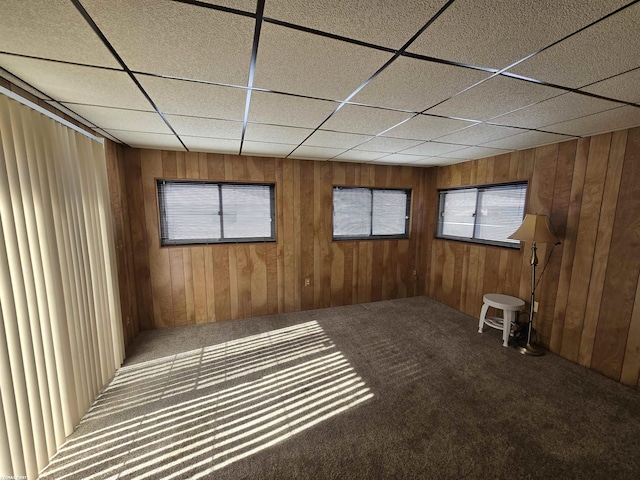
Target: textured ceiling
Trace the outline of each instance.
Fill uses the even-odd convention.
[[[449,164],[599,133],[640,125],[640,2],[627,0],[524,0],[516,1],[478,0],[318,0],[311,2],[283,0],[4,0],[0,22],[0,74],[13,81],[24,82],[38,96],[128,146],[324,160],[424,166]]]

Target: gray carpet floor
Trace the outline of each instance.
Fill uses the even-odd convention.
[[[477,320],[425,297],[406,299],[154,331],[142,332],[128,354],[127,360],[42,475],[42,479],[356,479],[385,478],[458,479],[640,479],[640,393],[552,354],[537,358],[521,356],[514,348],[502,348],[499,330],[477,334]]]

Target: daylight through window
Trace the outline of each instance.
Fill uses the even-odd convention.
[[[349,187],[333,187],[333,239],[386,238],[390,237],[403,238],[408,237],[411,191],[403,189],[380,189]]]
[[[157,180],[160,215],[161,245],[177,245],[257,241],[275,241],[275,229],[274,186],[261,184],[232,184],[186,181],[177,181]]]
[[[478,187],[444,190],[440,190],[438,224],[437,237],[512,247],[519,247],[519,241],[507,238],[521,225],[524,215],[527,187],[527,183],[513,183]]]

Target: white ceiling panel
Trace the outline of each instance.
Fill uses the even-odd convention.
[[[442,101],[489,76],[487,72],[435,63],[404,57],[400,57],[378,75],[354,97],[352,101],[376,106],[420,112]]]
[[[475,159],[488,157],[498,155],[505,153],[509,151],[508,149],[499,149],[476,146],[474,146],[439,155],[441,157],[446,158],[469,159]]]
[[[227,87],[202,83],[154,77],[142,75],[137,75],[136,77],[162,113],[177,114],[232,120],[243,120],[246,101],[246,89]]]
[[[200,0],[204,3],[222,6],[244,11],[254,13],[256,12],[256,7],[257,3],[256,0]]]
[[[242,122],[236,121],[229,121],[196,117],[191,117],[175,115],[166,115],[167,119],[174,129],[180,135],[188,135],[200,137],[209,137],[223,139],[233,139],[240,140],[242,132]]]
[[[465,146],[456,144],[443,143],[433,142],[426,142],[406,150],[401,153],[416,155],[427,156],[436,156],[451,152],[465,148]]]
[[[333,102],[289,96],[271,93],[254,91],[252,95],[249,113],[249,121],[258,123],[315,128],[332,113],[339,104]]]
[[[152,111],[152,106],[125,72],[73,65],[55,62],[5,55],[0,55],[0,66],[4,68],[44,93],[60,102],[70,102],[93,105],[127,108]]]
[[[392,153],[398,152],[416,146],[422,142],[418,140],[412,140],[384,137],[376,137],[357,147],[358,150],[362,150]]]
[[[545,126],[544,130],[572,135],[586,136],[640,125],[640,108],[628,106],[625,106],[599,113],[552,125]]]
[[[142,72],[168,75],[238,85],[247,85],[255,20],[250,18],[186,4],[156,0],[143,2],[133,2],[126,0],[105,1],[101,0],[81,0],[85,8],[130,69]]]
[[[309,146],[301,146],[291,153],[291,158],[305,159],[320,160],[327,160],[336,156],[344,152],[346,149],[334,148],[319,147]]]
[[[210,152],[223,153],[238,154],[240,147],[240,140],[211,138],[202,137],[188,136],[181,135],[180,137],[188,149],[195,152]]]
[[[520,109],[511,113],[493,118],[490,121],[503,125],[510,125],[528,128],[538,128],[547,125],[561,122],[618,107],[618,103],[607,101],[569,92],[560,96],[552,98],[529,107]]]
[[[572,139],[572,137],[551,133],[534,131],[526,131],[526,132],[482,144],[482,146],[487,147],[503,149],[515,149],[513,150],[525,149],[548,144],[560,142]]]
[[[562,94],[562,90],[501,76],[497,76],[446,101],[428,111],[428,113],[447,116],[458,117],[475,120],[485,120],[492,117]]]
[[[422,156],[410,155],[398,153],[394,153],[383,157],[377,160],[376,163],[387,164],[397,164],[408,165],[421,160],[425,158]]]
[[[353,150],[349,150],[337,156],[334,160],[338,161],[359,162],[370,162],[378,159],[386,155],[386,153],[380,152],[374,152]]]
[[[404,0],[399,9],[397,3],[386,0],[322,0],[310,2],[293,2],[289,0],[267,0],[264,15],[268,17],[350,38],[397,49],[410,39],[443,5],[443,0]]]
[[[291,145],[298,145],[314,131],[312,129],[280,126],[248,123],[245,135],[245,140],[249,140],[259,142],[267,142]]]
[[[474,124],[475,123],[465,121],[425,115],[419,115],[385,133],[386,136],[401,138],[424,140],[430,140],[453,132]]]
[[[511,69],[510,72],[548,82],[576,88],[601,80],[636,67],[640,64],[640,4],[636,4],[534,56]]]
[[[375,135],[411,117],[412,113],[399,112],[354,105],[345,105],[323,125],[323,128],[350,133],[356,133],[370,135]]]
[[[76,105],[67,105],[66,106],[83,117],[86,118],[97,126],[107,130],[115,129],[120,130],[128,130],[138,132],[159,133],[168,134],[172,133],[160,116],[154,112],[144,112],[138,111],[96,106]]]
[[[506,127],[501,127],[484,124],[478,124],[451,134],[440,137],[436,140],[443,142],[471,145],[483,144],[484,143],[513,135],[519,134],[523,130]]]
[[[106,131],[123,142],[132,147],[139,148],[148,148],[174,150],[179,150],[184,151],[184,148],[175,135],[169,134],[145,133],[114,129],[106,130]]]
[[[318,130],[305,142],[305,145],[338,148],[352,148],[366,141],[372,137],[364,135]]]
[[[243,143],[242,155],[258,155],[263,156],[278,157],[282,158],[286,157],[289,153],[295,149],[297,145],[265,142],[249,141],[245,140]]]
[[[2,0],[0,26],[2,51],[71,62],[120,68],[118,63],[70,1],[66,0]]]
[[[640,103],[640,67],[631,71],[596,83],[590,86],[580,89],[588,92],[616,99],[634,103]]]
[[[626,0],[566,0],[506,1],[484,0],[457,0],[410,46],[409,51],[477,66],[500,69],[509,65],[598,19],[624,4]]]
[[[343,100],[357,88],[391,57],[390,53],[380,51],[267,23],[263,25],[261,34],[254,81],[254,86],[277,91],[335,100]]]

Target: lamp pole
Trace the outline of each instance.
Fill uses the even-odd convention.
[[[534,316],[535,304],[535,293],[536,267],[538,263],[537,250],[536,241],[532,241],[532,250],[530,262],[532,274],[531,279],[531,292],[530,315],[528,327],[527,340],[526,346],[520,346],[518,349],[520,353],[526,355],[539,356],[543,355],[543,351],[531,345],[531,335]]]

